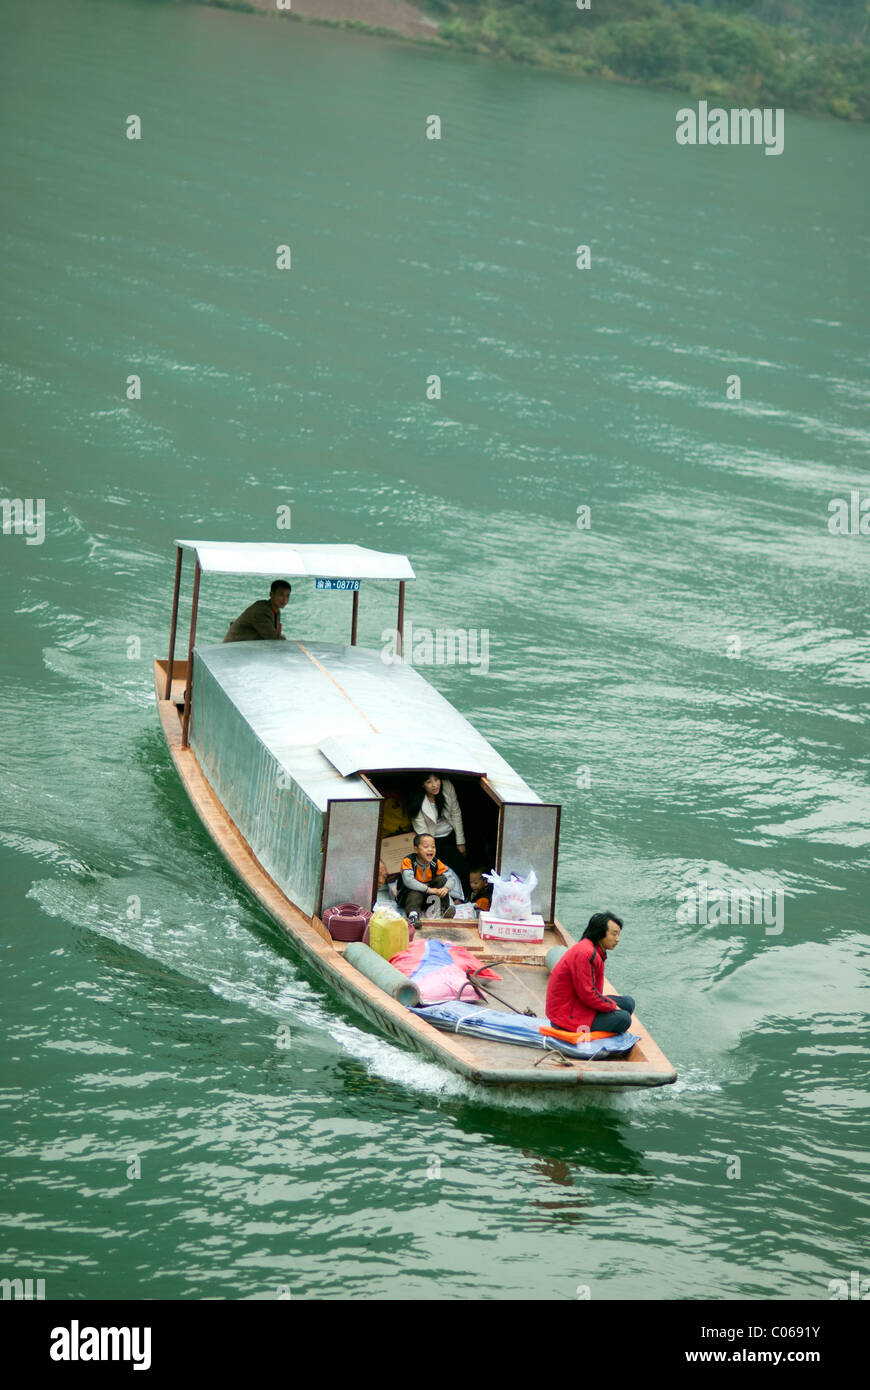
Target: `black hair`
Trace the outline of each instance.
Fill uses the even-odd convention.
[[[270,587],[270,595],[279,589],[283,590],[286,589],[287,591],[292,593],[292,587],[290,583],[283,579],[278,579],[273,581]]]
[[[435,837],[429,832],[422,832],[422,833],[414,835],[413,844],[415,850],[419,845],[420,841],[424,838],[431,838],[435,840]],[[436,852],[437,855],[437,841],[435,841]]]
[[[420,814],[424,801],[428,795],[424,786],[425,782],[431,777],[437,777],[441,785],[438,792],[433,798],[439,819],[443,817],[446,805],[446,800],[443,790],[443,779],[438,772],[428,771],[420,775],[419,780],[409,797],[406,809],[410,819]]]
[[[596,944],[601,941],[606,934],[609,921],[614,921],[621,929],[624,923],[614,912],[598,912],[591,916],[581,939],[589,939]]]

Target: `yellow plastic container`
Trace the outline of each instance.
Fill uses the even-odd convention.
[[[373,913],[369,925],[369,944],[372,950],[388,961],[398,953],[409,947],[409,928],[407,920],[393,912],[380,910]]]

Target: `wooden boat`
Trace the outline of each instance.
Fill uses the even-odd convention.
[[[467,823],[475,823],[497,869],[534,866],[539,883],[531,906],[547,923],[542,944],[481,940],[475,921],[423,921],[422,934],[461,944],[502,977],[493,988],[505,1003],[544,1016],[548,950],[574,942],[554,914],[560,807],[542,800],[456,710],[402,656],[405,584],[415,576],[407,558],[353,546],[227,543],[178,541],[168,658],[153,662],[157,706],[169,750],[192,804],[216,844],[242,881],[332,990],[386,1034],[478,1083],[499,1086],[658,1086],[675,1081],[675,1071],[636,1016],[630,1029],[640,1040],[624,1058],[594,1061],[568,1060],[542,1040],[541,1049],[438,1031],[349,962],[345,943],[333,940],[320,915],[336,902],[374,902],[379,857],[397,871],[408,837],[382,833],[389,786],[401,778],[434,766],[455,784]],[[309,576],[321,587],[347,587],[353,595],[349,645],[298,640],[195,644],[201,575],[211,573],[270,578]],[[397,580],[399,596],[394,659],[356,645],[361,582]],[[195,553],[188,659],[174,659],[184,551]]]

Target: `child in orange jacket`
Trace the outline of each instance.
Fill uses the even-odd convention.
[[[452,869],[437,858],[435,838],[428,834],[417,834],[414,838],[414,852],[402,861],[398,893],[399,906],[407,913],[415,912],[422,915],[431,898],[440,899],[442,918],[452,918],[456,913],[450,900],[451,896],[462,898],[461,886]]]

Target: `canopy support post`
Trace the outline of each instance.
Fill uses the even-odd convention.
[[[197,618],[200,577],[201,571],[199,561],[197,556],[195,568],[190,626],[186,689],[182,727],[181,748],[189,747],[188,735],[191,712],[191,707],[193,676],[193,657]]]
[[[353,646],[357,645],[358,612],[359,608],[359,589],[353,590],[352,603],[352,616],[350,644]]]
[[[175,572],[170,636],[167,671],[164,695],[165,700],[170,700],[173,671],[181,574],[183,550],[179,545],[177,549]]]
[[[405,591],[405,582],[403,579],[399,584],[397,627],[397,631],[396,654],[401,660],[403,652],[403,634]]]

